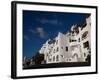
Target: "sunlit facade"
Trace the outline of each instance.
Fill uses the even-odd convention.
[[[81,25],[77,25],[77,24],[72,26],[70,31],[66,33],[62,33],[60,32],[59,31],[58,36],[51,40],[52,39],[47,40],[45,44],[44,43],[40,50],[39,52],[40,54],[44,54],[44,59],[46,62],[47,63],[52,63],[67,62],[86,62],[86,59],[89,54],[90,56],[91,50],[91,20],[90,18],[92,17],[88,17],[87,19],[86,17],[86,22]]]

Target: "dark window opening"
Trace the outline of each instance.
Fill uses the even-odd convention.
[[[80,33],[79,32],[79,28],[77,26],[75,29],[76,34]]]
[[[71,39],[69,39],[69,42],[71,42]]]
[[[68,60],[71,61],[71,59]]]
[[[66,51],[68,51],[68,47],[66,47]]]
[[[89,48],[89,42],[88,41],[84,43],[83,44],[84,48]]]
[[[71,40],[70,38],[70,42],[76,42],[78,40]]]
[[[56,61],[59,61],[59,56],[57,54],[56,59]]]
[[[91,26],[91,23],[88,24]]]
[[[55,56],[53,56],[53,61],[55,61]]]
[[[72,40],[72,42],[76,42],[78,40]]]
[[[84,53],[84,57],[86,57],[86,53]]]
[[[85,32],[84,32],[82,36],[82,40],[86,38],[88,34],[88,31],[87,31]]]
[[[55,54],[55,50],[54,48],[54,52]]]
[[[58,46],[56,51],[58,52],[59,50]]]
[[[80,43],[80,38],[78,40]]]

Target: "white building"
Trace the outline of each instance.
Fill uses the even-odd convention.
[[[71,27],[71,31],[66,33],[66,34],[59,32],[57,37],[56,37],[52,40],[48,39],[50,40],[47,40],[45,44],[43,44],[43,45],[39,52],[41,53],[39,54],[44,54],[44,58],[46,62],[47,63],[51,63],[66,62],[85,62],[88,54],[89,55],[90,55],[91,43],[91,20],[89,16],[86,20],[86,21],[87,22],[82,25],[74,25]]]

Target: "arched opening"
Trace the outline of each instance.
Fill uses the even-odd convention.
[[[59,61],[59,55],[56,56],[56,61]]]
[[[82,35],[82,40],[86,38],[88,34],[88,31],[85,31]]]
[[[53,61],[55,61],[55,56],[53,56]]]
[[[75,54],[71,57],[73,58],[75,62],[78,61],[78,54],[77,53],[73,53]]]

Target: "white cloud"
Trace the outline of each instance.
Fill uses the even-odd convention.
[[[42,27],[38,27],[34,30],[32,29],[28,30],[34,34],[36,34],[41,38],[45,38],[47,36],[46,33]]]
[[[35,30],[37,30],[37,32],[41,38],[45,38],[45,32],[43,28],[39,27]]]

